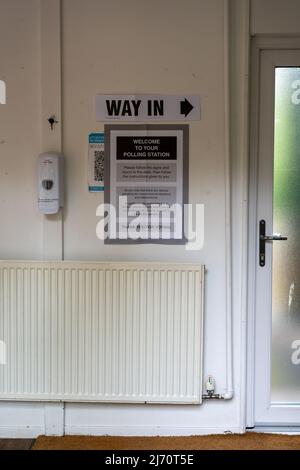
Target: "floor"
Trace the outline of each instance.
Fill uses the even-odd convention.
[[[10,439],[0,439],[0,450],[106,450],[300,450],[300,435],[288,435],[253,433],[247,433],[243,435],[223,435],[201,436],[177,437],[113,437],[105,436],[101,437],[83,436],[75,436],[53,437],[40,436],[36,440],[28,439],[23,440],[19,439],[14,440]]]
[[[0,439],[0,450],[30,450],[34,444],[35,443],[35,439]]]

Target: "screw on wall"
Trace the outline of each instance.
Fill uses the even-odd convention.
[[[58,122],[55,117],[55,115],[53,115],[49,117],[48,121],[51,127],[51,130],[53,130],[54,124],[58,123]]]

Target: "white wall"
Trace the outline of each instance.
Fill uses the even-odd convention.
[[[226,181],[225,152],[226,139],[224,73],[224,36],[225,2],[221,0],[163,0],[126,0],[62,0],[63,115],[63,150],[66,157],[66,207],[64,217],[64,251],[66,259],[188,261],[207,264],[205,319],[205,375],[212,374],[216,378],[218,394],[225,390],[225,317],[226,295],[225,186]],[[133,93],[200,94],[202,102],[202,121],[190,124],[190,175],[189,202],[205,204],[205,246],[200,252],[187,252],[184,247],[160,246],[105,246],[96,237],[96,206],[103,200],[102,195],[88,194],[87,189],[87,137],[90,132],[103,130],[103,126],[95,121],[95,93],[121,93]],[[0,233],[0,258],[40,258],[43,240],[42,217],[37,213],[35,189],[35,163],[39,148],[40,110],[39,77],[39,0],[0,0],[0,9],[6,13],[0,16],[0,38],[5,37],[6,48],[1,49],[0,78],[7,81],[9,105],[0,108],[0,138],[11,143],[0,146],[1,169],[0,202],[1,219],[6,221],[7,227]],[[245,403],[241,399],[242,321],[240,297],[234,296],[234,360],[235,394],[233,401],[205,403],[201,406],[168,406],[77,404],[67,404],[65,408],[66,433],[74,434],[198,434],[211,432],[240,431],[244,428],[241,413]],[[37,435],[44,431],[44,413],[42,404],[12,404],[0,403],[0,435]],[[24,169],[22,180],[18,171],[18,184],[16,188],[11,172],[13,168]],[[239,289],[241,277],[239,273],[234,286]],[[19,200],[22,211],[21,217],[16,211]],[[238,234],[235,243],[238,248],[242,236]],[[234,196],[240,199],[242,190],[238,189]],[[235,259],[237,267],[241,263],[239,253]],[[238,205],[235,223],[240,223]],[[22,220],[26,226],[24,236]],[[12,30],[11,24],[19,26]]]
[[[262,34],[300,34],[300,9],[299,0],[251,0],[251,32],[253,35]]]
[[[0,0],[0,78],[7,83],[7,105],[0,105],[0,210],[1,218],[0,241],[0,258],[38,259],[41,255],[42,239],[42,223],[35,203],[36,197],[36,157],[40,150],[40,123],[39,114],[40,100],[39,89],[40,85],[39,64],[39,0],[13,1]]]
[[[67,203],[64,227],[65,233],[64,249],[66,259],[130,259],[188,261],[204,260],[210,269],[210,274],[221,288],[224,266],[224,238],[221,234],[224,228],[224,179],[223,64],[223,0],[199,1],[189,0],[184,6],[181,1],[167,0],[140,1],[136,0],[88,1],[84,8],[81,0],[64,0],[63,5],[63,66],[64,86],[63,103],[64,117],[63,146],[67,159]],[[102,196],[88,194],[86,180],[86,165],[87,137],[89,132],[103,130],[103,124],[95,121],[95,94],[100,93],[123,93],[134,93],[201,94],[203,120],[199,122],[192,123],[190,127],[190,202],[200,202],[206,205],[206,236],[205,251],[199,253],[187,252],[184,247],[160,246],[105,246],[96,237],[95,229],[96,223],[95,213],[97,205],[104,200]],[[212,269],[216,263],[219,269]],[[218,220],[213,216],[218,212]]]

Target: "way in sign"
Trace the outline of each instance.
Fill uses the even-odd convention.
[[[151,94],[140,95],[134,94],[129,95],[111,94],[98,94],[96,97],[96,115],[97,121],[138,121],[157,120],[180,121],[191,121],[200,120],[200,97],[197,95],[163,95],[159,94],[155,95]]]
[[[142,100],[120,100],[106,100],[107,114],[111,117],[120,117],[133,116],[138,117],[141,104],[142,104]],[[147,100],[147,116],[164,116],[164,100]]]

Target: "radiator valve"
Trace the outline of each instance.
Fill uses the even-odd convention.
[[[215,391],[215,381],[213,377],[214,376],[210,376],[212,375],[208,376],[206,383],[206,389],[208,396],[213,396]]]

